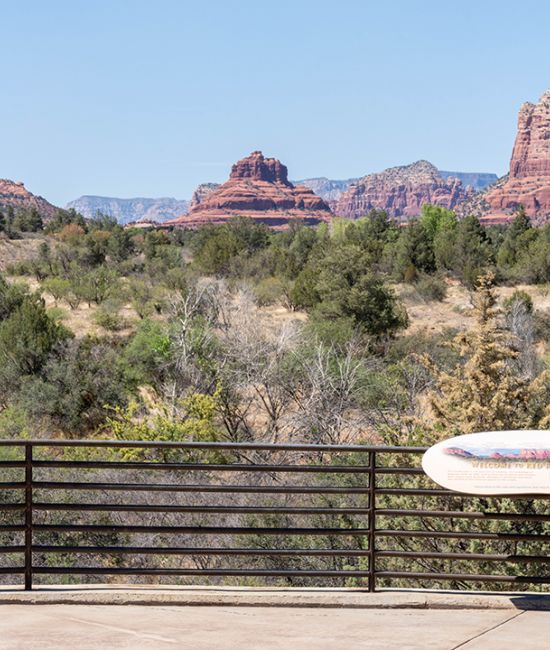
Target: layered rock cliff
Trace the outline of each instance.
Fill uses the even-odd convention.
[[[189,208],[192,209],[196,208],[201,203],[214,191],[220,187],[220,183],[202,183],[194,191],[191,199]]]
[[[519,112],[517,133],[512,153],[508,180],[502,185],[489,192],[485,198],[490,207],[488,217],[493,219],[499,215],[512,215],[522,204],[527,214],[537,221],[545,221],[550,215],[550,90],[548,90],[537,104],[525,103]]]
[[[188,212],[189,202],[185,200],[178,200],[174,198],[131,198],[125,199],[121,198],[86,195],[67,203],[66,209],[72,208],[87,218],[94,218],[98,212],[114,217],[121,224],[139,221],[149,221],[162,222]]]
[[[301,219],[311,224],[329,220],[332,212],[326,202],[304,186],[296,186],[288,180],[287,168],[277,159],[264,157],[260,151],[255,151],[247,157],[237,162],[232,168],[229,180],[211,191],[203,192],[188,214],[166,224],[193,228],[209,223],[223,223],[229,218],[240,216],[249,217],[275,228],[284,228],[292,219]]]
[[[16,182],[6,179],[0,179],[0,210],[7,208],[11,206],[14,210],[35,208],[45,220],[52,218],[56,212],[57,208],[42,197],[33,194],[27,190],[22,182]]]
[[[419,214],[423,204],[428,203],[440,205],[452,209],[475,194],[473,188],[464,186],[459,179],[453,177],[443,178],[436,167],[427,161],[419,161],[409,165],[391,168],[379,173],[367,175],[350,186],[336,201],[335,214],[349,218],[358,218],[365,215],[372,209],[382,209],[387,211],[390,216],[404,220]]]

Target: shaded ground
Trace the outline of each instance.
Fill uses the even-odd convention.
[[[68,605],[2,605],[0,609],[0,650],[122,649],[129,650],[176,648],[192,650],[346,650],[352,648],[366,648],[376,650],[450,650],[461,648],[468,650],[500,650],[513,647],[525,650],[538,650],[548,647],[547,631],[550,620],[550,612],[499,610],[407,610],[234,607],[208,607]]]

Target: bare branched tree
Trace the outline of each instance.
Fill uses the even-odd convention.
[[[221,380],[224,387],[223,404],[223,417],[230,437],[253,438],[273,442],[291,437],[288,427],[287,416],[293,400],[293,391],[289,390],[288,383],[292,380],[289,374],[288,361],[290,353],[298,346],[301,340],[300,327],[295,321],[269,325],[254,302],[251,292],[245,287],[240,289],[227,316],[226,327],[219,331]]]
[[[330,346],[317,342],[312,355],[300,357],[298,364],[300,369],[301,381],[300,385],[296,386],[294,395],[297,407],[295,417],[304,438],[309,441],[330,444],[342,444],[354,438],[368,423],[368,415],[360,406],[359,394],[366,369],[365,359],[356,356],[353,343],[348,345],[343,355]]]

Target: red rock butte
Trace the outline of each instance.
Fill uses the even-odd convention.
[[[47,220],[54,217],[57,208],[44,199],[43,197],[34,195],[25,188],[24,184],[20,182],[16,182],[6,179],[0,179],[0,210],[11,207],[16,211],[20,209],[36,208],[42,217]]]
[[[220,186],[211,186],[210,191],[201,191],[200,201],[194,201],[188,214],[163,223],[162,226],[174,226],[196,228],[206,224],[221,224],[234,217],[248,217],[276,229],[285,229],[290,221],[299,219],[311,225],[330,220],[332,214],[326,202],[305,186],[294,186],[288,179],[287,168],[278,159],[264,157],[260,151],[256,151],[233,165],[229,180]]]
[[[511,157],[509,177],[504,183],[487,193],[486,200],[489,205],[489,213],[484,217],[484,221],[507,220],[522,204],[528,215],[537,222],[545,222],[550,215],[550,90],[548,90],[537,104],[524,103],[519,112],[517,134]]]
[[[464,187],[460,180],[453,177],[443,178],[437,168],[427,161],[422,160],[408,165],[391,168],[379,173],[370,174],[353,183],[336,201],[335,212],[340,216],[355,219],[364,216],[373,209],[385,210],[390,217],[406,219],[419,215],[423,204],[435,204],[451,209],[473,196],[474,190],[470,187]]]

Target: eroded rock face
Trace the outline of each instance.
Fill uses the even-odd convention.
[[[292,185],[288,180],[288,174],[286,166],[278,160],[274,158],[265,158],[261,151],[255,151],[245,158],[239,161],[233,165],[230,176],[230,180],[237,181],[244,179],[248,179],[265,181],[271,183],[276,183],[291,187]]]
[[[20,182],[16,182],[6,179],[0,179],[0,210],[11,206],[16,211],[20,209],[36,208],[42,217],[46,220],[53,217],[57,208],[44,199],[43,197],[34,195],[25,188],[24,184]]]
[[[260,151],[255,151],[249,156],[237,162],[232,168],[229,181],[209,191],[202,191],[193,204],[188,215],[166,223],[168,224],[194,228],[207,223],[222,223],[229,218],[239,216],[250,217],[276,228],[284,228],[292,219],[302,219],[307,223],[316,223],[329,220],[331,216],[330,208],[324,201],[305,186],[294,186],[288,179],[287,167],[274,158],[265,158]]]
[[[350,186],[336,201],[335,213],[341,216],[355,219],[363,216],[373,209],[382,209],[387,211],[390,216],[405,219],[419,215],[423,204],[428,203],[435,204],[452,209],[473,195],[475,191],[470,187],[464,187],[460,180],[453,177],[443,178],[436,167],[427,161],[419,161],[409,165],[391,168],[379,173],[367,175]]]
[[[189,209],[196,208],[200,204],[214,191],[220,187],[220,183],[203,183],[198,186],[193,193],[190,203]]]
[[[544,220],[550,216],[550,90],[548,90],[537,104],[525,103],[520,110],[518,120],[518,128],[510,164],[510,172],[507,182],[487,194],[486,199],[490,207],[488,218],[499,214],[508,215],[516,211],[522,204],[527,214],[537,220]]]

